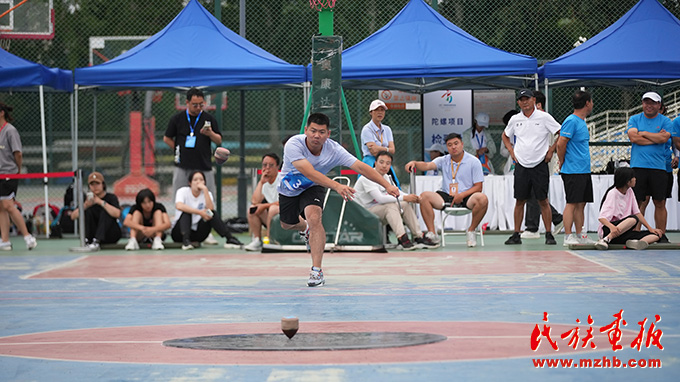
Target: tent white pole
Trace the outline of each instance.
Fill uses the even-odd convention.
[[[42,144],[43,173],[47,173],[47,164],[46,131],[45,114],[44,91],[44,85],[39,85],[40,107],[41,128]],[[50,213],[48,191],[48,178],[44,176],[43,180],[44,184],[45,211],[45,234],[46,238],[49,238],[50,232]]]

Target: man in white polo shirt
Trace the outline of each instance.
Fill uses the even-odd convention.
[[[551,136],[560,131],[560,125],[551,115],[536,108],[533,92],[528,89],[523,89],[518,93],[517,102],[521,112],[511,117],[501,139],[516,164],[514,175],[514,196],[516,200],[514,211],[515,230],[513,234],[504,244],[521,244],[520,231],[524,214],[524,207],[527,199],[531,197],[532,189],[539,204],[544,224],[546,228],[545,243],[549,245],[557,244],[551,231],[552,221],[550,206],[548,201],[549,173],[548,165],[555,151],[556,144],[550,145]],[[515,136],[514,147],[509,136]]]

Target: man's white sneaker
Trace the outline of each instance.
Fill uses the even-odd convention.
[[[85,246],[91,251],[99,251],[100,249],[100,244],[96,239],[93,239],[93,241]]]
[[[534,232],[526,230],[522,232],[523,233],[519,236],[523,239],[539,239],[541,236],[539,232],[538,231]]]
[[[625,244],[627,248],[638,250],[642,250],[647,248],[648,247],[648,243],[642,240],[627,240]]]
[[[125,250],[130,251],[139,250],[140,248],[137,240],[134,237],[130,237],[127,244],[125,247]]]
[[[263,243],[259,237],[255,238],[253,238],[253,240],[247,245],[243,248],[247,251],[261,251]]]
[[[0,241],[0,250],[7,251],[11,251],[12,249],[12,244],[10,241],[4,242]]]
[[[576,234],[568,234],[570,235],[565,235],[563,246],[565,246],[581,244],[578,237],[577,238]]]
[[[607,242],[603,239],[599,239],[595,244],[595,248],[599,250],[607,250],[608,248],[608,242]]]
[[[474,247],[477,245],[476,238],[476,233],[473,231],[467,231],[466,234],[466,243],[468,247]]]
[[[211,233],[210,233],[207,238],[203,241],[203,244],[208,245],[216,245],[220,244],[218,242]]]
[[[155,237],[152,244],[152,250],[162,250],[165,248],[162,240],[161,237]]]
[[[37,241],[35,237],[31,235],[28,235],[24,237],[25,242],[28,250],[31,250],[37,247]]]
[[[595,244],[595,241],[589,238],[587,234],[585,233],[584,233],[577,239],[579,239],[579,243],[583,245],[590,245]]]
[[[555,224],[553,229],[552,231],[553,235],[557,235],[558,234],[563,230],[564,226],[564,222],[562,221],[558,222],[560,223]]]
[[[310,287],[315,287],[324,285],[325,283],[324,275],[322,270],[316,271],[311,269],[307,285]]]

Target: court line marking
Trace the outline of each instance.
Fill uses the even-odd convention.
[[[68,261],[64,263],[61,263],[52,267],[42,270],[26,275],[20,276],[19,278],[23,280],[25,280],[38,275],[42,273],[49,272],[66,266],[70,266],[72,264],[87,258],[91,256],[85,255],[78,258]]]
[[[624,273],[624,272],[611,267],[598,261],[586,258],[570,250],[565,251],[565,252],[572,255],[580,258],[586,261],[588,261],[609,269],[617,273]]]
[[[659,263],[669,266],[676,269],[680,270],[680,267],[675,265],[671,264],[661,261],[659,261]]]

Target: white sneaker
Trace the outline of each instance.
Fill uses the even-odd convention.
[[[437,244],[441,243],[440,242],[440,241],[436,234],[428,231],[424,236],[425,238],[429,239],[432,243]]]
[[[522,232],[523,233],[519,236],[523,239],[539,239],[541,236],[539,232],[538,231],[534,232],[526,230]]]
[[[316,271],[311,269],[307,285],[310,287],[315,287],[324,285],[325,283],[324,275],[322,270]]]
[[[552,230],[553,235],[557,235],[558,234],[563,230],[564,226],[564,222],[562,221],[560,222],[554,226],[553,231]]]
[[[578,238],[581,245],[591,245],[595,244],[595,241],[589,238],[587,234],[588,233],[583,233],[582,232],[581,237]]]
[[[476,238],[476,233],[473,231],[467,231],[466,234],[466,242],[468,247],[474,247],[477,245]]]
[[[627,248],[631,249],[640,250],[646,249],[648,247],[648,243],[642,240],[627,240],[625,244]]]
[[[582,244],[577,236],[578,235],[571,233],[573,234],[565,235],[563,246],[575,245]]]
[[[218,245],[218,243],[217,241],[212,234],[211,232],[203,242],[203,244],[208,245]]]
[[[163,243],[161,237],[155,237],[152,244],[152,250],[162,250],[165,248]]]
[[[253,238],[253,240],[247,245],[243,248],[247,251],[261,251],[263,243],[259,237],[255,238]]]
[[[28,235],[24,237],[28,251],[29,250],[31,250],[37,247],[37,241],[34,236],[30,235]]]
[[[607,242],[603,239],[599,239],[595,244],[595,248],[599,250],[607,250],[608,248],[608,242]]]
[[[100,245],[98,241],[94,240],[92,240],[94,241],[86,245],[87,248],[91,250],[89,251],[99,251],[100,249]]]
[[[139,250],[140,248],[137,240],[134,237],[130,237],[127,244],[125,247],[125,250],[130,251]]]
[[[181,248],[183,250],[193,250],[195,247],[190,243],[186,244],[183,244]]]
[[[12,249],[12,243],[9,241],[6,242],[0,241],[0,250],[9,251],[13,250]]]

